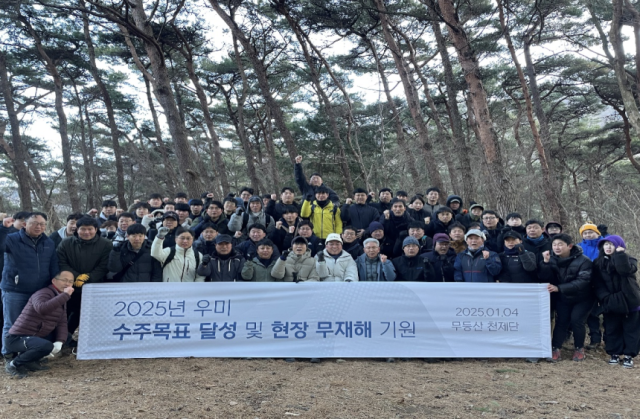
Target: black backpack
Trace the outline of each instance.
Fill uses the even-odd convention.
[[[167,266],[170,262],[172,262],[175,257],[176,253],[176,248],[171,246],[170,250],[170,254],[169,255],[163,264],[163,267]],[[196,250],[191,249],[194,251],[194,254],[196,262],[196,268],[195,266],[196,270],[200,264],[200,259],[199,252]]]

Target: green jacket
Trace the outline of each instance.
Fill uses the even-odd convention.
[[[81,274],[89,275],[88,283],[98,283],[103,282],[108,272],[108,263],[110,251],[112,250],[112,243],[108,239],[100,237],[99,232],[94,238],[88,241],[83,240],[76,236],[70,237],[63,240],[60,244],[57,249],[60,271],[71,271],[76,279]]]
[[[272,276],[279,279],[277,281],[294,282],[294,272],[298,281],[319,281],[319,275],[316,269],[315,259],[311,256],[311,252],[308,248],[305,254],[298,256],[291,252],[289,254],[285,262],[279,258],[278,259],[272,272]]]
[[[274,278],[271,274],[274,267],[278,258],[274,258],[271,262],[268,267],[264,267],[262,263],[261,264],[256,256],[251,260],[246,261],[242,269],[241,274],[242,278],[246,281],[263,282],[267,282],[282,281],[282,279],[278,279]]]

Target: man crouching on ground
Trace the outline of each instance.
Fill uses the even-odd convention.
[[[11,328],[6,338],[7,351],[20,354],[11,361],[7,363],[5,367],[7,373],[18,378],[23,378],[27,376],[27,371],[36,371],[49,369],[38,361],[49,353],[54,354],[58,353],[68,336],[67,325],[66,304],[73,292],[74,274],[67,271],[62,271],[52,279],[52,284],[38,291],[32,295],[22,312]]]

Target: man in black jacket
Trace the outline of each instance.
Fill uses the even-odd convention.
[[[548,360],[555,363],[561,359],[560,349],[571,327],[573,331],[575,349],[573,357],[574,361],[583,361],[585,357],[584,344],[586,334],[585,323],[593,305],[594,297],[591,284],[592,261],[582,254],[582,248],[574,245],[572,237],[566,234],[559,234],[554,239],[552,245],[552,254],[547,251],[543,252],[543,260],[539,266],[539,277],[541,281],[550,282],[548,289],[552,296],[557,296],[556,309],[556,320],[552,340],[552,357]]]
[[[435,282],[435,277],[434,269],[429,260],[419,255],[420,246],[417,240],[413,237],[409,236],[403,241],[403,255],[392,260],[396,273],[395,281],[428,282]]]
[[[354,192],[354,199],[347,199],[345,204],[341,207],[341,217],[344,225],[351,225],[356,230],[358,239],[362,239],[363,235],[370,224],[370,223],[379,219],[380,215],[377,209],[370,205],[367,205],[367,194],[365,190],[361,188],[357,188]]]
[[[429,261],[433,267],[434,271],[433,282],[455,282],[454,277],[454,265],[457,253],[450,247],[450,240],[449,236],[443,233],[439,233],[434,236],[434,250],[423,254],[420,256]]]
[[[299,214],[300,206],[294,201],[295,195],[294,190],[290,187],[287,186],[281,189],[280,202],[276,202],[274,199],[270,199],[265,209],[265,213],[273,217],[276,222],[280,220],[283,216],[286,211],[292,207],[294,207],[297,209],[297,213]]]
[[[304,174],[303,169],[301,164],[302,160],[302,156],[300,155],[295,158],[294,173],[295,180],[305,200],[312,202],[315,196],[317,188],[324,185],[329,190],[329,200],[334,203],[335,206],[339,207],[339,197],[336,192],[324,184],[321,175],[318,173],[312,173],[308,183]]]
[[[122,242],[116,241],[113,242],[113,249],[110,253],[109,257],[108,268],[109,272],[108,277],[110,281],[117,282],[162,282],[162,267],[159,261],[151,256],[151,247],[150,243],[146,241],[146,228],[140,224],[133,224],[126,229],[126,241]]]
[[[380,213],[378,214],[382,214],[387,210],[391,210],[392,191],[388,188],[382,188],[379,192],[379,202],[370,202],[369,205],[376,209]]]
[[[343,241],[343,250],[350,254],[355,261],[358,256],[362,255],[365,252],[361,243],[358,239],[356,229],[351,226],[347,225],[343,230],[341,237]]]
[[[534,253],[526,251],[522,243],[522,236],[517,232],[513,230],[507,230],[502,235],[504,251],[499,254],[502,265],[502,270],[497,278],[498,282],[513,283],[538,283],[537,270],[537,261]]]
[[[523,245],[526,250],[535,254],[538,264],[542,259],[542,254],[546,251],[551,251],[551,241],[544,231],[542,222],[534,219],[532,219],[527,221],[525,225],[526,235],[523,240]]]

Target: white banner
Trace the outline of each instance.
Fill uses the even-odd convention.
[[[165,357],[220,357],[373,358],[396,357],[416,358],[491,357],[549,357],[551,352],[549,294],[544,284],[426,283],[400,282],[392,283],[218,283],[154,283],[88,284],[83,287],[78,359],[152,358]]]

